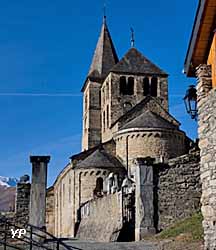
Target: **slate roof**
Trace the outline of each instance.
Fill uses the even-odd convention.
[[[140,115],[143,114],[145,106],[147,106],[149,102],[153,101],[158,107],[158,109],[162,111],[168,116],[170,120],[174,125],[179,126],[182,124],[174,118],[168,111],[164,109],[162,105],[158,102],[156,98],[149,95],[150,96],[147,96],[141,101],[129,110],[113,123],[111,125],[112,128],[116,123],[120,122],[120,128],[130,121],[131,121]],[[134,116],[135,115],[137,116]],[[124,125],[121,125],[122,124]]]
[[[106,21],[107,20],[104,20],[99,38],[94,54],[91,66],[88,75],[88,77],[93,77],[100,78],[104,79],[110,71],[110,70],[118,61],[118,57],[113,44],[112,39],[107,26]]]
[[[148,110],[146,111],[131,121],[125,124],[122,128],[122,129],[135,128],[156,128],[173,129],[177,129],[177,126],[168,121],[156,114]]]
[[[113,156],[112,156],[106,152],[102,149],[96,149],[95,151],[83,160],[78,163],[77,164],[75,168],[123,168],[123,167],[119,161]]]
[[[164,71],[154,64],[143,55],[135,48],[131,48],[125,55],[117,64],[112,67],[111,72],[124,73],[143,74],[150,74],[163,75],[167,76],[168,74]]]

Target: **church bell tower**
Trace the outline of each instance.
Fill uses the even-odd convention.
[[[82,89],[83,95],[83,125],[82,146],[82,150],[87,150],[101,143],[101,87],[103,82],[108,74],[110,70],[118,61],[118,57],[113,44],[107,25],[106,21],[106,17],[104,17],[100,35],[97,44],[94,54],[90,69]]]

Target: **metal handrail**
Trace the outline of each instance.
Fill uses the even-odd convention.
[[[58,238],[47,232],[43,229],[36,226],[29,224],[27,224],[23,226],[25,227],[27,234],[28,232],[28,236],[24,235],[23,235],[21,239],[16,236],[13,238],[24,244],[28,247],[29,246],[28,250],[32,250],[34,246],[38,247],[44,250],[54,250],[50,248],[44,245],[44,244],[49,237],[49,241],[53,242],[53,244],[56,244],[55,250],[59,250],[61,245],[65,250],[71,250],[75,248],[73,248],[68,246],[59,238]],[[0,245],[4,245],[4,250],[7,250],[7,246],[8,247],[19,250],[24,250],[18,246],[11,243],[11,239],[8,237],[10,228],[11,227],[14,229],[23,229],[23,227],[21,227],[10,222],[5,218],[0,218],[0,222],[4,225],[4,230],[2,231],[1,229],[0,233],[3,233],[3,237],[0,241]],[[38,237],[38,241],[36,240]],[[39,233],[36,232],[38,231]]]
[[[0,240],[0,245],[3,245],[5,250],[7,246],[11,248],[19,250],[23,250],[24,249],[17,247],[19,246],[12,245],[8,243],[4,243],[6,242]]]

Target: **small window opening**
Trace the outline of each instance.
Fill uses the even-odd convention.
[[[102,100],[102,104],[106,103],[105,102],[105,92],[103,87],[102,91],[102,95],[101,96]]]
[[[151,80],[151,96],[157,97],[157,89],[158,81],[156,77],[153,77]]]
[[[126,77],[125,76],[121,76],[120,79],[120,94],[126,94],[126,87],[127,89],[126,82]]]
[[[105,132],[105,111],[103,111],[103,129]]]
[[[134,78],[133,77],[129,77],[128,79],[127,90],[127,94],[129,95],[133,95],[134,93]]]
[[[101,197],[103,194],[103,179],[104,178],[100,177],[96,179],[96,186],[94,190],[94,196],[99,197]]]
[[[109,97],[109,83],[107,81],[106,86],[106,99],[110,98]]]
[[[134,93],[134,79],[133,77],[129,77],[127,81],[126,82],[126,78],[125,76],[121,76],[120,79],[120,94],[127,95],[133,95]]]
[[[143,92],[144,96],[146,96],[150,94],[150,90],[149,92],[150,88],[149,83],[149,78],[147,77],[146,76],[143,80]]]
[[[107,105],[107,128],[109,128],[109,105]]]

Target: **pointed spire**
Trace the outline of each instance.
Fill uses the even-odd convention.
[[[118,57],[113,44],[112,39],[107,26],[106,19],[106,14],[104,9],[104,11],[103,22],[100,35],[97,44],[94,54],[93,58],[88,75],[88,77],[95,78],[102,80],[106,77],[110,70],[118,61]]]

